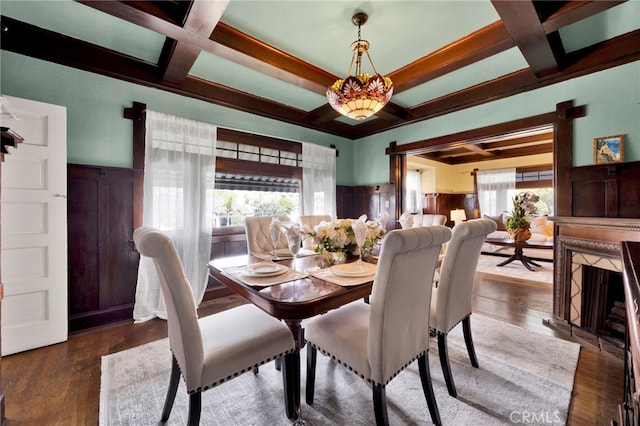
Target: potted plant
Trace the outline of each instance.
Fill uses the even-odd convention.
[[[509,216],[506,223],[507,230],[511,238],[516,242],[522,242],[527,240],[531,237],[530,226],[530,218],[537,212],[537,208],[535,204],[539,201],[539,197],[537,194],[530,192],[523,192],[513,196],[513,208],[511,212],[508,212]]]

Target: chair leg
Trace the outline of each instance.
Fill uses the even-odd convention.
[[[373,387],[373,400],[375,417],[377,426],[385,426],[389,425],[387,409],[386,398],[386,393],[385,389],[382,385],[374,384]]]
[[[308,405],[312,405],[314,400],[315,380],[315,376],[317,355],[317,351],[312,345],[308,344],[307,347],[307,358],[306,381],[306,402]]]
[[[470,315],[466,317],[462,320],[463,331],[464,337],[470,361],[473,367],[478,368],[479,366],[475,351],[471,332]]]
[[[418,363],[421,381],[423,389],[430,413],[432,421],[435,425],[441,425],[441,420],[434,392],[432,385],[427,354],[418,357]]]
[[[188,426],[198,426],[200,422],[201,410],[201,401],[202,393],[203,392],[199,391],[189,395],[189,411]]]
[[[276,370],[281,371],[282,361],[282,357],[277,357],[274,362],[274,363]]]
[[[166,422],[169,418],[176,395],[179,383],[180,375],[180,371],[178,363],[174,355],[172,358],[172,369],[171,369],[169,385],[167,393],[163,410],[161,416],[161,422]]]
[[[447,334],[442,332],[438,332],[438,348],[440,361],[443,372],[444,378],[447,386],[448,392],[452,397],[457,397],[457,393],[454,382],[449,361],[447,349],[447,342],[446,340]]]

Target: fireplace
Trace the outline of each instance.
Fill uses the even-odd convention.
[[[640,219],[561,217],[550,218],[557,226],[557,234],[555,239],[554,286],[554,318],[544,322],[549,326],[567,333],[584,343],[589,343],[606,352],[622,358],[624,353],[624,293],[622,284],[620,246],[620,241],[640,241]]]

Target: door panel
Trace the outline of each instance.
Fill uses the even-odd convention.
[[[66,109],[59,106],[5,96],[11,111],[17,117],[2,117],[2,126],[8,127],[25,139],[18,149],[10,148],[2,168],[2,190],[1,195],[2,221],[2,277],[5,293],[2,303],[2,356],[67,340],[67,265],[66,170]]]

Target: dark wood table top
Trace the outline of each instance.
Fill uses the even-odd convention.
[[[244,255],[217,259],[209,262],[208,267],[212,276],[247,300],[271,315],[282,320],[301,320],[321,314],[356,300],[370,296],[373,280],[361,285],[345,287],[310,276],[302,279],[265,287],[252,286],[245,283],[233,275],[225,273],[222,269],[265,261],[254,256]],[[293,259],[278,260],[277,262],[295,269],[301,272],[308,268],[316,265],[317,256],[307,256],[296,259],[295,264]]]
[[[491,244],[502,246],[513,247],[531,248],[546,249],[554,249],[554,241],[532,241],[516,242],[509,238],[502,239],[494,238],[486,238],[485,241],[486,243]]]

